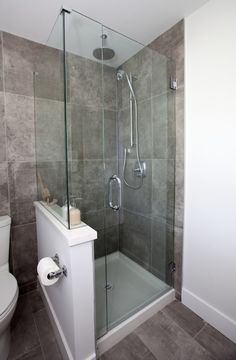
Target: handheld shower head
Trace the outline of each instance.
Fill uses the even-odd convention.
[[[117,72],[117,80],[119,81],[124,79],[125,78],[126,78],[130,91],[135,102],[136,102],[136,97],[133,89],[132,82],[132,76],[130,73],[130,79],[129,77],[125,71],[121,69],[120,68]]]
[[[125,75],[125,71],[121,69],[120,68],[117,72],[117,80],[119,81],[123,79]]]

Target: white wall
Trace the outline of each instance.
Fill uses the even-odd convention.
[[[183,302],[219,330],[236,342],[236,0],[211,0],[204,6],[187,18],[185,23],[186,29],[186,128],[185,214],[183,289]]]

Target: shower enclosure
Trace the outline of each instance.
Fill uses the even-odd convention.
[[[173,277],[173,235],[174,213],[175,147],[175,91],[170,88],[171,79],[175,78],[175,63],[157,52],[74,11],[69,12],[64,10],[58,18],[47,42],[48,58],[46,63],[42,63],[34,77],[35,93],[35,114],[38,196],[44,206],[68,228],[72,229],[85,223],[97,230],[98,238],[95,242],[96,325],[98,338],[123,321],[165,293],[172,287]],[[73,212],[77,207],[80,211],[82,221],[79,225],[78,217],[74,217]]]

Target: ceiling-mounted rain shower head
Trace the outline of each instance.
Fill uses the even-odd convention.
[[[93,55],[94,57],[99,60],[111,60],[114,56],[115,54],[114,50],[113,50],[109,48],[96,48],[95,50],[94,48]]]
[[[111,60],[115,55],[115,51],[109,48],[104,47],[102,48],[98,48],[94,49],[93,54],[94,57],[99,60]],[[101,37],[104,42],[107,39],[108,35],[106,34],[102,34]]]

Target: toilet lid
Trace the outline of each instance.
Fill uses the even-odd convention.
[[[11,273],[3,271],[4,272],[0,272],[0,316],[5,312],[14,299],[17,294],[18,287],[17,282],[15,278]]]

